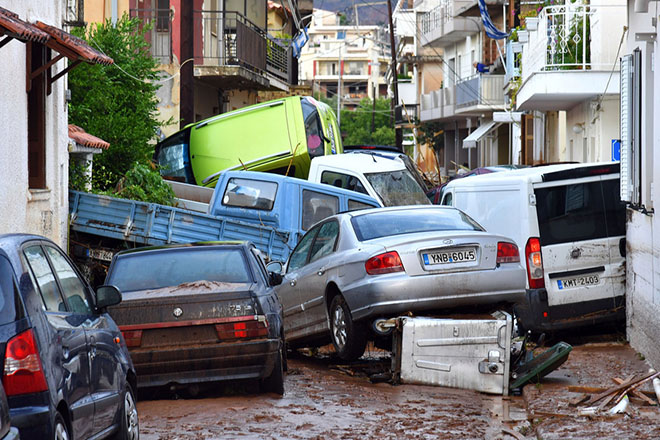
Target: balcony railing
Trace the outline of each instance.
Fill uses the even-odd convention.
[[[427,34],[436,29],[442,27],[444,23],[448,23],[453,17],[453,0],[443,0],[440,5],[428,12],[422,15],[421,22],[422,33]]]
[[[504,75],[484,74],[477,74],[465,80],[458,82],[456,86],[456,105],[457,109],[479,105],[492,106],[500,106],[505,104],[503,88],[505,79]]]
[[[572,70],[609,70],[616,60],[616,55],[611,48],[617,45],[608,43],[612,31],[621,29],[625,24],[626,6],[559,5],[546,7],[541,11],[537,30],[529,33],[529,41],[524,48],[522,58],[523,81],[534,72],[543,71]]]
[[[269,73],[287,82],[291,82],[290,73],[292,69],[292,56],[290,48],[286,45],[269,36],[264,29],[260,28],[240,13],[229,11],[199,11],[193,11],[194,55],[194,64],[200,66],[216,66],[239,65],[261,74]],[[130,17],[138,17],[144,21],[153,23],[153,28],[147,38],[151,44],[151,54],[163,63],[170,63],[172,59],[172,16],[170,10],[147,9],[130,9]]]

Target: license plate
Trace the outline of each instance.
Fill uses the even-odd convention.
[[[113,253],[112,252],[100,249],[89,249],[89,256],[92,258],[104,261],[108,261],[109,262],[111,261],[113,257]]]
[[[458,249],[443,251],[425,253],[421,254],[425,265],[448,264],[470,262],[476,261],[476,250],[473,248],[469,248],[465,249]]]
[[[558,288],[560,290],[567,288],[581,287],[584,286],[597,285],[599,282],[599,275],[593,274],[567,279],[563,279],[557,280]]]

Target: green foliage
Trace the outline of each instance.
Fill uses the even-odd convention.
[[[143,164],[135,163],[134,165],[118,183],[116,190],[111,192],[107,192],[108,195],[135,200],[155,203],[172,206],[175,205],[175,194],[169,185],[163,180],[158,172],[149,166]]]
[[[439,152],[444,145],[444,140],[442,124],[438,122],[424,122],[417,125],[418,130],[417,139],[420,144],[430,146],[434,151]]]
[[[82,191],[86,191],[87,185],[90,181],[90,178],[84,173],[88,162],[81,162],[73,160],[69,160],[69,188],[75,190]]]
[[[389,145],[395,145],[395,132],[390,117],[391,111],[389,99],[381,98],[376,100],[376,108],[374,130],[373,134],[371,131],[373,100],[364,97],[355,111],[349,110],[341,110],[341,130],[344,138],[343,143],[347,145],[358,144]]]
[[[114,187],[136,163],[144,165],[148,164],[153,154],[153,142],[160,124],[157,120],[157,101],[156,93],[158,86],[150,81],[158,79],[157,62],[149,53],[149,44],[143,36],[148,29],[139,19],[131,19],[125,14],[114,27],[109,21],[73,31],[81,38],[86,40],[93,47],[113,58],[115,64],[108,66],[83,64],[69,73],[69,84],[72,94],[69,110],[69,122],[80,126],[88,132],[109,142],[110,148],[94,158],[93,167],[92,186],[94,191],[106,191]]]

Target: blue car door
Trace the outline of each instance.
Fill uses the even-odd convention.
[[[98,314],[93,311],[91,296],[88,285],[81,280],[68,258],[52,246],[45,246],[48,254],[56,273],[68,306],[74,313],[84,316],[84,328],[88,349],[89,371],[89,392],[94,403],[93,434],[96,434],[112,426],[119,407],[121,387],[121,365],[117,357],[117,353],[120,349],[119,340],[119,331],[106,314]]]

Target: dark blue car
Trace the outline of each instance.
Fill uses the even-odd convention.
[[[115,437],[121,439],[138,439],[138,421],[135,395],[136,375],[120,330],[104,309],[121,301],[121,293],[113,286],[100,286],[95,293],[81,276],[64,252],[52,241],[36,235],[13,234],[0,236],[0,349],[4,354],[3,383],[8,399],[12,425],[19,427],[21,439],[74,439]]]

